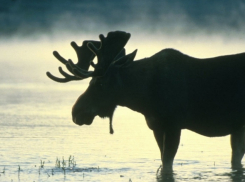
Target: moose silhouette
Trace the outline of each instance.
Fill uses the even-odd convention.
[[[148,58],[134,61],[137,50],[129,54],[125,55],[125,51],[124,47],[130,38],[130,34],[122,31],[108,32],[107,38],[100,34],[100,41],[84,41],[82,46],[78,46],[75,42],[70,43],[77,53],[78,63],[74,64],[71,60],[66,60],[55,51],[54,56],[65,65],[71,74],[64,72],[60,66],[59,71],[65,78],[58,78],[47,72],[47,76],[53,80],[59,82],[66,82],[74,80],[81,80],[92,77],[92,79],[87,89],[77,100],[72,109],[72,116],[74,123],[81,125],[85,124],[90,126],[95,116],[106,117],[110,118],[110,133],[113,133],[112,122],[113,115],[116,105],[125,106],[144,115],[147,125],[153,132],[161,153],[162,167],[163,171],[172,171],[173,161],[178,148],[182,129],[188,129],[202,135],[210,137],[219,137],[231,134],[231,145],[232,151],[231,164],[234,168],[242,166],[241,161],[245,151],[245,131],[244,127],[245,121],[245,53],[202,59],[191,57],[173,49],[165,49]],[[95,55],[98,60],[97,65],[93,61]],[[95,71],[88,71],[90,65]]]

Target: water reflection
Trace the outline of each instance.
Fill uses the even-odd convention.
[[[163,171],[163,170],[162,166],[160,166],[157,171],[156,174],[156,181],[159,182],[175,182],[175,173],[173,172],[167,172]]]
[[[186,181],[205,180],[212,179],[215,181],[224,181],[225,178],[226,182],[230,177],[230,180],[228,181],[235,182],[240,182],[245,181],[245,168],[239,168],[233,169],[229,172],[224,173],[214,174],[212,170],[208,171],[204,171],[200,173],[199,177],[198,177],[193,174],[192,174],[193,176],[186,177],[181,175],[182,171],[178,171],[178,176],[176,172],[163,172],[161,166],[160,166],[156,173],[156,182],[176,182],[180,180],[182,181]],[[202,173],[204,174],[205,172],[205,175],[202,175]]]
[[[244,176],[245,168],[241,168],[239,169],[234,169],[229,173],[226,175],[230,177],[232,182],[240,182],[245,180],[245,174]]]

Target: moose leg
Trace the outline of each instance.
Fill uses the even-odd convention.
[[[163,137],[163,147],[162,158],[163,170],[166,171],[172,171],[173,160],[174,160],[175,155],[176,155],[180,140],[181,131],[180,129],[176,129],[174,130],[166,131]]]
[[[166,131],[164,132],[154,131],[154,135],[156,139],[161,152],[161,156],[162,162],[163,171],[167,172],[171,172],[173,170],[172,168],[173,162],[175,155],[176,155],[180,140],[181,130],[179,129],[174,129],[176,130]]]
[[[164,132],[160,130],[155,130],[153,131],[154,135],[155,138],[161,153],[161,159],[162,157],[163,145],[163,141],[164,137],[163,139],[164,133]]]
[[[232,168],[237,168],[242,167],[241,161],[244,155],[245,151],[245,132],[244,128],[242,128],[236,131],[237,132],[232,133],[230,138],[232,151],[232,156],[231,160]]]

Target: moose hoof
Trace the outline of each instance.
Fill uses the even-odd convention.
[[[233,162],[231,163],[232,169],[239,169],[243,168],[243,165],[239,162]]]
[[[169,167],[161,165],[160,165],[157,171],[157,174],[172,174],[173,172],[172,165],[171,167],[167,166]]]

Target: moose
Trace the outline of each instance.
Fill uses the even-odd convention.
[[[114,32],[109,32],[107,36],[99,35],[100,41],[91,41],[87,40],[83,42],[82,46],[78,46],[75,42],[70,43],[78,56],[78,63],[74,64],[70,59],[66,60],[56,51],[53,52],[54,56],[65,65],[72,74],[68,74],[59,67],[60,72],[65,78],[54,77],[50,72],[47,72],[47,76],[54,81],[63,83],[74,80],[82,80],[90,77],[92,78],[87,89],[77,100],[72,109],[72,121],[78,125],[88,125],[92,124],[94,117],[99,116],[103,118],[107,117],[110,121],[110,133],[113,133],[112,122],[113,114],[116,106],[125,106],[144,115],[148,127],[152,130],[161,153],[162,167],[162,171],[173,171],[172,166],[179,144],[182,129],[187,129],[208,137],[219,137],[231,134],[231,146],[232,150],[231,165],[234,169],[242,167],[241,161],[245,152],[245,53],[201,59],[191,57],[173,49],[164,49],[150,57],[134,61],[137,50],[131,53],[126,55],[124,47],[128,41],[131,35],[122,31],[116,31]],[[94,71],[89,71],[90,66],[94,67]],[[92,62],[95,57],[97,57],[97,63]]]

